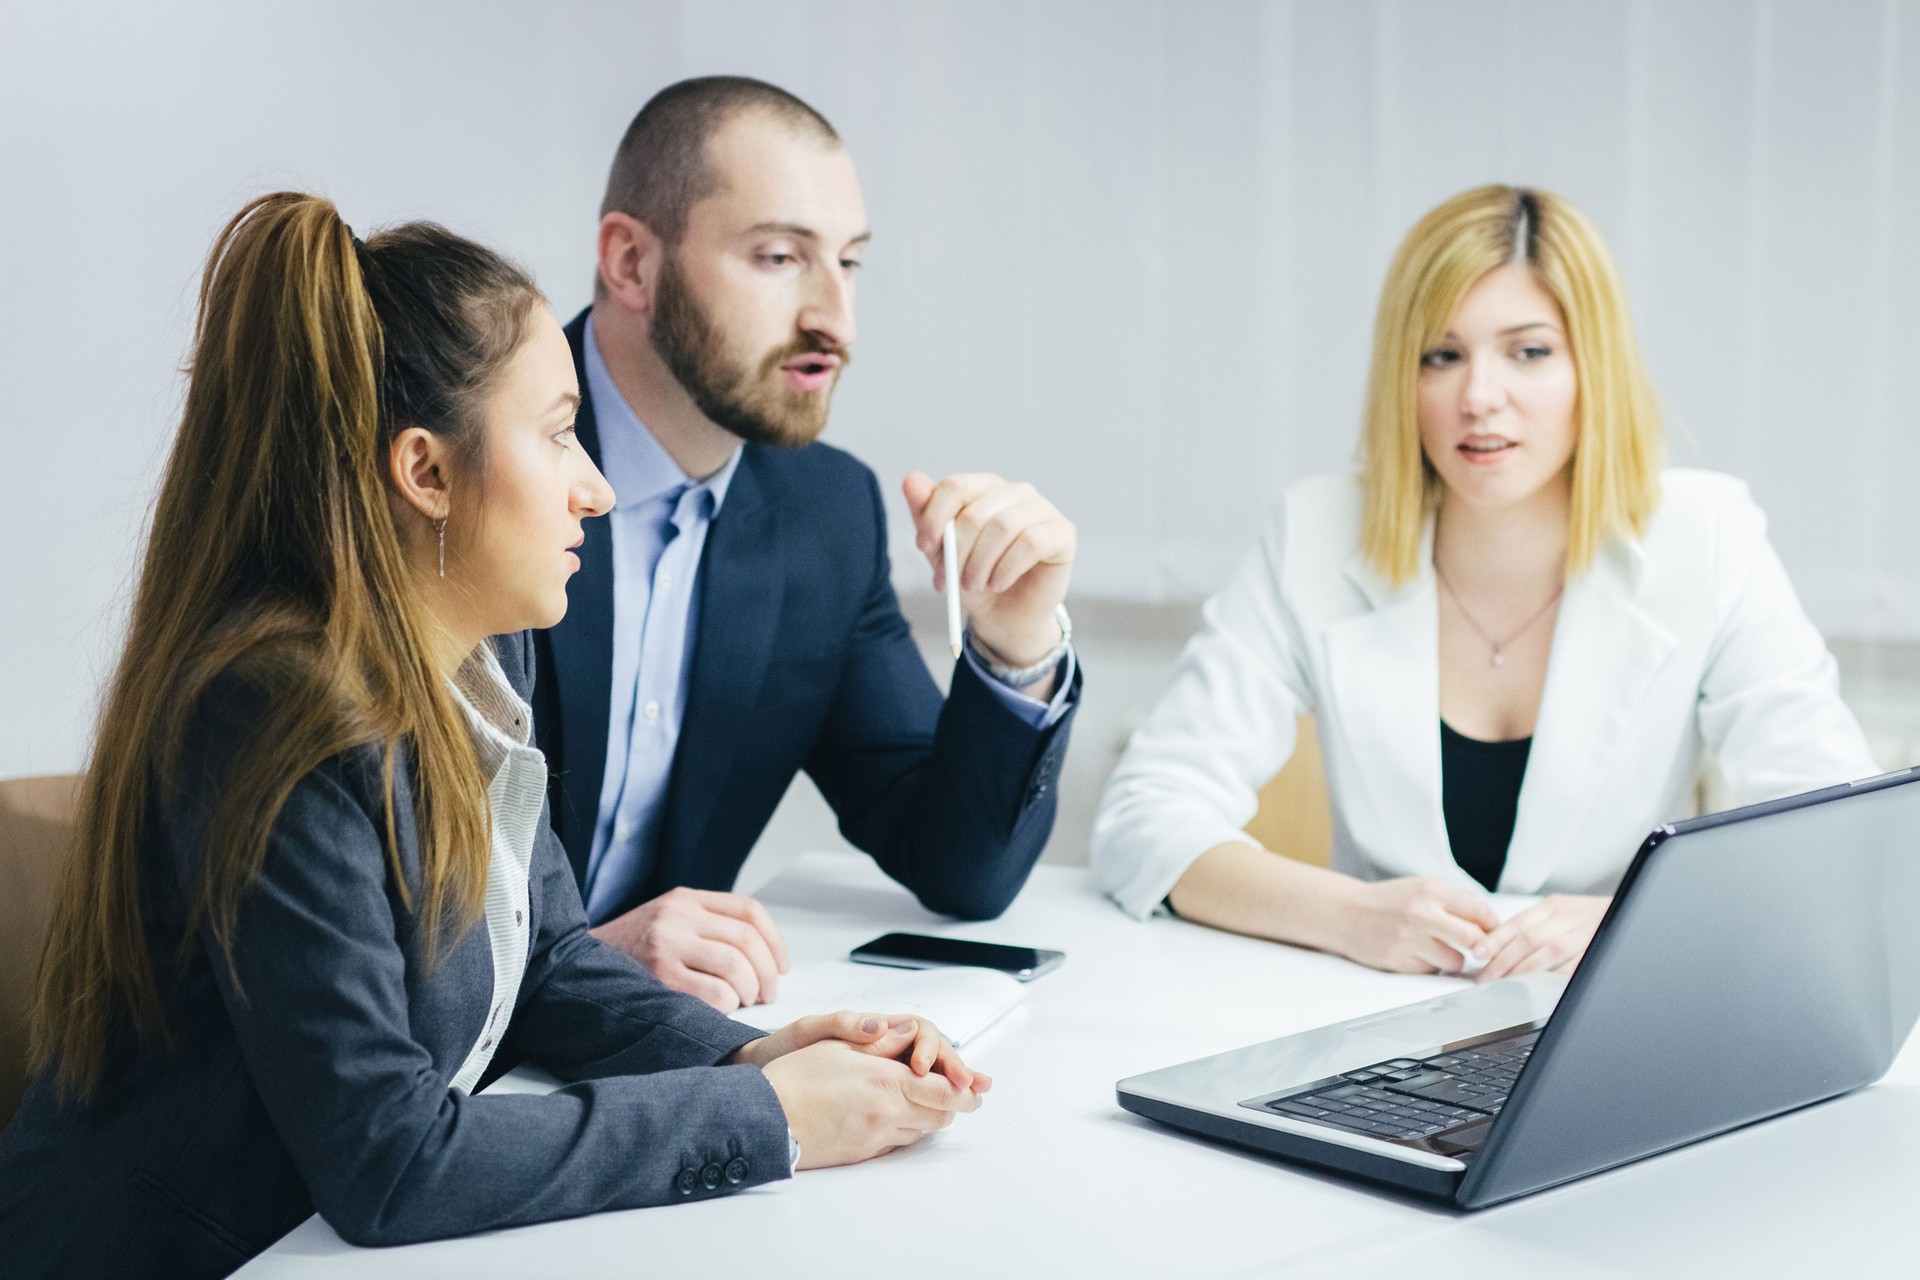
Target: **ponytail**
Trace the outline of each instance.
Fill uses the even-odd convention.
[[[192,952],[204,931],[237,984],[232,952],[237,914],[266,857],[269,834],[294,786],[329,757],[370,744],[384,755],[386,847],[400,899],[420,911],[429,962],[444,929],[470,927],[483,906],[488,843],[485,784],[467,731],[434,659],[440,637],[402,553],[385,466],[391,441],[405,425],[446,434],[479,475],[480,402],[522,339],[540,294],[525,274],[486,249],[429,224],[410,224],[360,243],[328,200],[279,192],[248,203],[219,234],[203,275],[184,414],[159,490],[123,654],[107,691],[39,976],[30,1032],[33,1069],[53,1064],[63,1094],[85,1096],[97,1086],[108,1043],[123,1020],[146,1045],[166,1038],[154,961],[161,944]],[[209,815],[184,928],[178,938],[149,939],[140,888],[152,814],[180,801],[186,724],[210,682],[229,671],[261,691],[266,708],[238,745]],[[399,860],[392,780],[404,754],[410,764],[419,844],[418,885],[410,885]]]

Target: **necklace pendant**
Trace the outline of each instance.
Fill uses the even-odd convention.
[[[1504,654],[1496,648],[1491,655],[1491,665],[1496,668],[1504,666]]]

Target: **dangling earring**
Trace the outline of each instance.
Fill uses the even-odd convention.
[[[436,521],[438,540],[439,574],[440,578],[445,578],[445,539],[446,517]]]

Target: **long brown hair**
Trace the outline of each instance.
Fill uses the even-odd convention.
[[[62,1094],[88,1096],[98,1084],[109,1041],[124,1021],[144,1045],[166,1038],[155,960],[163,944],[189,951],[206,928],[233,973],[232,943],[240,901],[261,870],[271,829],[296,783],[330,756],[372,743],[385,751],[385,844],[400,895],[421,921],[429,957],[443,929],[470,927],[483,905],[488,849],[486,790],[471,741],[436,660],[441,635],[403,554],[396,518],[421,518],[397,507],[387,475],[388,448],[400,429],[418,425],[450,440],[462,483],[475,488],[482,466],[480,402],[525,336],[540,295],[528,276],[490,251],[432,224],[412,223],[359,242],[328,200],[279,192],[250,202],[220,232],[203,275],[185,409],[157,497],[123,653],[107,691],[40,971],[30,1030],[33,1069],[55,1064]],[[230,671],[265,693],[267,710],[250,729],[213,806],[182,938],[147,938],[141,855],[155,811],[177,792],[185,724],[209,682]],[[416,905],[400,864],[392,796],[397,753],[412,771],[421,901]]]

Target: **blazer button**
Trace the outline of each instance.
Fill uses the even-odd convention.
[[[748,1164],[743,1157],[736,1157],[727,1164],[724,1171],[726,1180],[730,1185],[738,1185],[744,1181],[749,1170]]]
[[[700,1177],[697,1171],[690,1167],[680,1170],[674,1184],[676,1189],[682,1196],[689,1196],[700,1187]]]
[[[724,1174],[721,1166],[716,1163],[710,1163],[701,1171],[701,1180],[705,1190],[712,1191],[721,1186],[724,1179]]]

